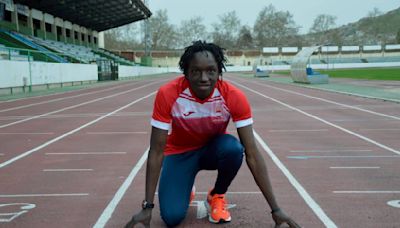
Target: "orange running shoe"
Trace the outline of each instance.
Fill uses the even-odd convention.
[[[214,194],[212,197],[210,194],[211,190],[208,192],[207,199],[209,210],[209,221],[213,223],[224,223],[229,222],[231,221],[231,217],[229,212],[226,207],[227,202],[224,194]]]

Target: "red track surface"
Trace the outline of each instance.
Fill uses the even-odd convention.
[[[54,95],[0,103],[0,227],[93,227],[122,227],[139,208],[144,195],[145,171],[142,158],[148,146],[153,94],[169,77],[117,83],[109,86],[76,91],[61,95]],[[399,175],[400,171],[400,108],[399,104],[326,92],[228,75],[224,79],[231,81],[244,91],[252,105],[255,122],[254,129],[259,136],[260,150],[265,156],[276,197],[281,206],[303,227],[399,227],[400,185]],[[228,200],[237,206],[231,210],[233,221],[224,227],[273,227],[273,221],[269,214],[269,210],[245,163],[229,190]],[[216,172],[201,172],[196,179],[197,201],[205,199],[204,193],[213,185]],[[212,227],[206,219],[198,219],[199,208],[193,205],[181,227]],[[153,227],[164,227],[156,205],[152,222]],[[390,200],[394,206],[387,205]]]

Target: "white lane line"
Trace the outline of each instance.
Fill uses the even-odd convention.
[[[64,114],[54,115],[50,115],[43,117],[39,117],[42,119],[48,119],[67,118],[72,118],[91,117],[96,117],[104,115],[106,113],[78,113],[74,114]],[[151,112],[127,112],[123,113],[118,113],[112,116],[115,117],[127,117],[146,116],[151,116]],[[0,120],[19,120],[21,119],[33,117],[32,115],[30,116],[2,116],[1,115]]]
[[[155,91],[151,93],[130,103],[115,110],[107,114],[87,123],[75,129],[70,131],[47,142],[37,147],[23,153],[15,157],[4,162],[0,163],[0,168],[3,168],[8,165],[29,155],[56,142],[85,128],[111,115],[128,107],[145,99],[155,94],[158,91]]]
[[[4,195],[0,195],[0,198],[15,198],[32,197],[63,197],[80,196],[89,196],[89,193],[71,193],[69,194],[22,194]]]
[[[0,156],[4,156],[4,154],[2,153],[0,153]]]
[[[112,155],[127,154],[127,152],[57,152],[53,153],[45,153],[45,155]]]
[[[387,119],[381,118],[358,118],[356,119],[333,119],[330,121],[335,122],[375,122],[384,121],[388,121]]]
[[[303,94],[304,93],[300,93],[285,89],[281,88],[279,88],[268,85],[255,82],[252,82],[252,83],[277,90],[283,91],[289,93],[294,94],[305,97],[322,101],[333,104],[348,108],[357,110],[380,116],[386,117],[398,120],[400,120],[400,117],[396,116],[389,115],[361,108],[354,106],[341,103],[326,99]],[[398,99],[397,102],[399,101]]]
[[[333,191],[333,193],[338,194],[399,194],[400,192],[400,191]]]
[[[370,152],[373,150],[365,149],[344,149],[342,150],[292,150],[289,152],[296,153],[330,153],[353,152]]]
[[[330,167],[330,169],[379,169],[382,167]]]
[[[28,97],[24,97],[16,99],[1,101],[0,102],[1,103],[10,103],[16,101],[26,100],[30,99],[39,98],[47,97],[57,95],[63,95],[71,93],[78,91],[78,92],[81,90],[77,89],[79,90],[73,90],[61,92],[55,93],[53,93],[42,95]],[[86,88],[89,89],[93,88],[96,89],[111,86],[112,86],[118,83],[111,83],[113,84],[109,84],[99,85],[100,84],[95,85],[92,87]],[[113,88],[115,88],[114,86]]]
[[[140,132],[86,132],[86,134],[97,135],[107,135],[112,134],[110,135],[115,134],[146,134],[149,132],[142,132],[138,131]]]
[[[396,129],[358,129],[361,131],[400,131],[400,128]]]
[[[327,216],[323,210],[304,188],[296,179],[290,172],[286,167],[273,152],[255,130],[254,131],[254,135],[257,141],[271,158],[275,164],[282,172],[287,178],[292,185],[298,192],[300,195],[317,216],[323,223],[326,227],[333,228],[337,227],[335,223]]]
[[[26,105],[19,106],[11,108],[0,110],[0,113],[10,111],[16,110],[20,109],[34,106],[44,104],[50,103],[63,100],[68,99],[79,97],[87,95],[94,94],[106,91],[112,90],[117,88],[129,86],[129,85],[124,84],[126,85],[122,85],[114,87],[96,91],[84,93],[76,95],[65,97],[58,98],[50,100],[43,101],[41,102],[33,103]]]
[[[298,159],[318,158],[400,158],[400,156],[398,155],[372,155],[361,156],[353,155],[355,156],[347,155],[339,156],[341,155],[335,156],[331,155],[333,156],[287,156],[287,158]]]
[[[319,132],[328,131],[328,129],[307,129],[309,130],[305,129],[299,129],[297,130],[269,130],[269,132]]]
[[[115,209],[127,190],[133,181],[138,172],[141,168],[146,160],[148,156],[149,149],[147,149],[139,160],[123,183],[118,190],[111,201],[109,203],[102,213],[93,227],[94,228],[103,228],[111,217]]]
[[[251,192],[252,191],[246,192],[232,192],[228,191],[227,193],[226,191],[226,194],[235,195],[245,195],[249,194],[247,195],[257,194],[261,194],[263,193],[259,191]],[[196,196],[197,194],[202,195],[206,195],[209,193],[207,192],[195,192]]]
[[[44,169],[41,171],[46,172],[78,172],[93,171],[93,169]]]
[[[248,195],[255,194],[261,194],[263,193],[259,191],[253,192],[233,192],[230,191],[226,192],[226,194],[230,194],[234,195],[238,194],[239,195],[243,195],[250,194]],[[206,195],[209,193],[207,192],[197,192],[196,190],[195,195]],[[158,192],[154,193],[157,195],[158,195]]]
[[[32,133],[27,132],[23,133],[25,132],[19,132],[21,133],[15,132],[0,132],[0,135],[52,135],[55,133],[53,132],[45,132],[41,133],[31,132]]]
[[[399,151],[388,146],[382,144],[376,141],[357,133],[351,131],[338,125],[332,123],[326,120],[306,112],[299,109],[276,99],[263,94],[257,91],[243,85],[239,83],[231,81],[233,83],[252,92],[261,96],[265,98],[269,99],[286,107],[301,113],[309,117],[313,118],[338,129],[352,135],[357,137],[363,140],[373,144],[379,147],[392,152],[396,154],[400,155],[400,151]]]
[[[110,98],[134,91],[143,88],[147,87],[153,84],[159,83],[162,81],[157,81],[148,84],[131,89],[121,92],[107,96],[98,98],[96,99],[81,103],[76,105],[70,106],[57,110],[43,114],[35,116],[34,116],[24,119],[15,122],[7,123],[9,124],[0,125],[0,128],[4,128],[13,125],[28,121],[34,119],[39,118],[64,111],[92,103],[102,100]],[[161,80],[164,81],[166,80]]]

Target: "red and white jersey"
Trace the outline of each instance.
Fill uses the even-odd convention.
[[[154,108],[151,123],[154,127],[165,130],[169,130],[169,134],[166,147],[164,151],[164,155],[177,154],[200,148],[216,135],[224,134],[231,117],[237,128],[247,126],[253,123],[250,106],[244,93],[229,83],[224,81],[219,80],[210,96],[203,100],[198,99],[193,93],[187,80],[182,76],[166,84],[159,89],[154,103]]]

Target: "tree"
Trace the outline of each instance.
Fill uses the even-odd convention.
[[[368,12],[367,17],[371,17],[370,18],[379,16],[383,14],[379,9],[380,8],[375,7],[370,11]]]
[[[319,14],[314,20],[312,27],[311,27],[309,32],[313,34],[314,38],[314,42],[318,44],[325,44],[329,43],[333,41],[333,40],[332,36],[335,34],[332,34],[332,30],[336,25],[336,21],[337,17],[332,15],[324,14]]]
[[[236,46],[236,42],[238,37],[241,26],[241,22],[236,13],[236,11],[232,11],[225,14],[219,16],[219,23],[217,23],[213,24],[213,30],[212,34],[213,42],[225,48],[232,48]]]
[[[399,43],[400,45],[400,28],[397,33],[396,40],[398,45]]]
[[[142,48],[143,45],[141,44],[139,35],[139,29],[137,25],[137,23],[132,23],[127,25],[126,25],[105,31],[104,36],[105,44],[105,48],[110,49],[117,49],[121,50],[128,49]]]
[[[287,11],[277,11],[274,6],[271,4],[263,8],[259,13],[254,25],[253,30],[254,38],[256,43],[259,47],[272,46],[280,46],[284,45],[284,39],[288,37],[295,36],[298,34],[299,27],[295,23],[293,19],[293,15]]]
[[[239,32],[238,38],[237,42],[236,47],[240,49],[249,49],[254,48],[253,38],[251,32],[250,28],[247,26],[242,26]]]
[[[182,21],[179,30],[178,42],[181,48],[190,45],[193,41],[202,40],[207,40],[209,39],[209,35],[207,32],[206,27],[203,23],[203,18],[201,17],[194,17],[190,19]]]
[[[176,41],[177,35],[177,33],[174,25],[170,24],[169,25],[167,11],[165,10],[159,10],[155,12],[155,13],[149,20],[150,31],[152,44],[152,48],[153,50],[162,49],[168,49],[177,47],[178,45]]]

